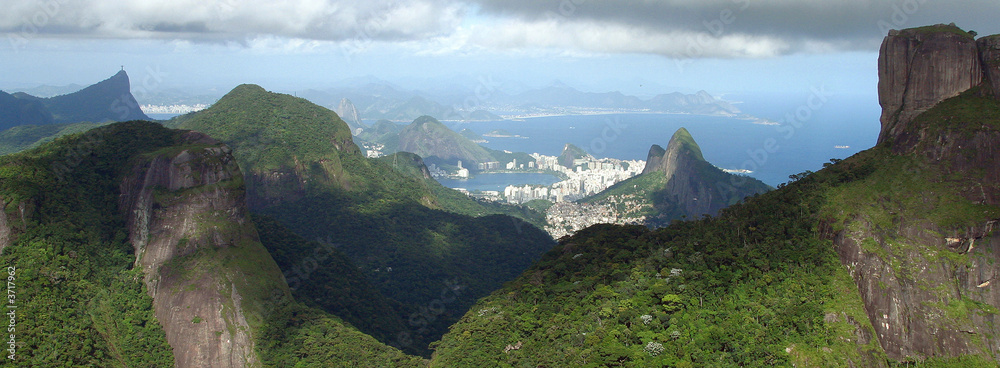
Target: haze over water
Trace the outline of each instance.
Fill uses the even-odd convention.
[[[755,120],[727,117],[672,114],[625,114],[561,116],[530,118],[518,121],[450,123],[454,130],[468,128],[481,135],[500,128],[520,137],[484,137],[488,142],[484,146],[494,149],[558,156],[567,142],[577,145],[598,158],[607,157],[628,160],[645,160],[651,145],[666,146],[673,133],[681,127],[687,128],[700,146],[706,160],[724,169],[746,169],[754,171],[751,175],[773,186],[788,181],[788,176],[808,170],[816,171],[832,158],[842,159],[875,145],[879,129],[879,106],[857,97],[832,97],[823,106],[801,115],[810,117],[796,128],[792,125],[762,125]],[[800,104],[805,104],[808,95],[786,97],[775,102],[765,102],[748,96],[740,108],[774,124],[783,120],[786,113],[795,114]],[[773,152],[766,152],[765,143],[774,139]]]

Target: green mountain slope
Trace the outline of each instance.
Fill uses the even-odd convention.
[[[783,366],[795,363],[810,366],[878,366],[881,353],[849,275],[840,265],[830,242],[817,231],[823,187],[844,175],[829,170],[776,192],[768,193],[721,211],[718,217],[678,223],[651,233],[643,227],[599,226],[588,228],[565,240],[519,278],[474,306],[437,346],[433,367],[468,367],[488,365],[537,366]]]
[[[300,236],[335,244],[360,270],[378,292],[391,300],[407,323],[401,330],[393,318],[382,320],[379,315],[359,315],[350,322],[387,342],[413,353],[427,354],[426,344],[437,339],[468,305],[511,279],[554,244],[544,232],[519,219],[491,214],[501,212],[534,214],[529,210],[506,211],[487,208],[474,200],[420,178],[395,170],[389,161],[365,159],[354,144],[347,126],[331,111],[295,97],[271,93],[256,86],[239,86],[209,109],[179,118],[170,123],[209,134],[230,145],[247,178],[248,200],[253,211],[274,218]],[[305,283],[303,293],[320,297],[315,303],[334,313],[337,300],[323,300],[326,283]],[[440,305],[446,299],[444,307],[427,313],[428,305]]]
[[[795,181],[720,211],[717,217],[677,223],[652,232],[642,227],[595,226],[564,240],[516,280],[476,304],[436,346],[433,367],[520,366],[857,366],[996,367],[991,350],[997,335],[993,319],[1000,309],[991,287],[999,241],[989,230],[1000,218],[998,168],[991,146],[1000,139],[1000,103],[987,91],[977,88],[945,101],[918,116],[899,140],[883,142],[850,158],[828,163],[822,171],[792,176]]]
[[[20,125],[0,132],[0,155],[18,152],[31,148],[68,134],[80,133],[102,125],[99,123],[95,123],[83,122],[85,123],[61,124],[31,125]]]
[[[305,307],[288,297],[287,287],[273,262],[257,241],[254,226],[244,218],[245,204],[225,201],[244,192],[239,176],[228,176],[226,163],[213,160],[226,152],[191,132],[170,130],[146,121],[115,124],[62,138],[29,151],[0,158],[0,203],[4,204],[0,219],[0,256],[15,287],[7,309],[15,311],[16,366],[111,366],[166,367],[180,365],[204,366],[210,357],[243,351],[254,365],[267,367],[348,365],[417,367],[423,365],[420,359],[408,356],[354,329],[334,316]],[[146,228],[136,223],[133,215],[144,211],[136,184],[163,176],[172,167],[181,171],[173,182],[222,180],[216,183],[171,191],[167,186],[155,188],[149,199],[156,208]],[[171,321],[170,314],[218,307],[203,297],[219,284],[229,292],[221,296],[222,312],[245,316],[246,320],[229,320],[231,330],[210,331],[206,341],[199,329],[213,321],[212,315],[198,314],[181,321]],[[300,250],[287,244],[299,242],[276,224],[260,220],[262,240],[269,249]],[[181,220],[195,225],[192,237],[173,242],[171,233],[191,226],[163,226],[164,214],[194,210]],[[359,294],[353,283],[327,292],[349,299]],[[247,328],[252,332],[253,351],[244,351],[237,336]],[[144,270],[150,260],[172,252],[177,256],[160,266]],[[213,347],[203,342],[233,341],[229,348]],[[171,340],[171,332],[180,329],[184,338]],[[202,351],[191,360],[179,360],[193,351]],[[149,173],[136,183],[134,173]],[[168,252],[156,246],[167,240]],[[243,366],[239,357],[227,363]],[[174,157],[165,167],[156,163]],[[233,215],[243,223],[228,220]]]
[[[137,154],[173,144],[176,140],[176,134],[162,130],[131,129],[119,126],[64,138],[25,153],[0,157],[0,201],[4,206],[0,218],[0,256],[15,286],[16,328],[17,360],[25,366],[106,365],[153,366],[173,366],[173,356],[162,328],[154,317],[153,302],[142,283],[143,271],[133,267],[135,260],[123,217],[118,210],[118,185],[129,158]]]
[[[368,279],[334,244],[327,241],[309,241],[295,234],[273,219],[265,216],[254,216],[253,220],[260,235],[261,241],[283,272],[295,299],[306,305],[326,311],[380,340],[389,341],[394,338],[394,333],[405,329],[403,308],[374,289]]]

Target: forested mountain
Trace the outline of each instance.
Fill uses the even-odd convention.
[[[17,366],[243,367],[342,366],[364,362],[373,366],[421,366],[421,361],[388,347],[344,324],[336,317],[305,307],[291,299],[284,278],[260,240],[266,241],[269,249],[285,245],[270,239],[285,234],[273,224],[262,223],[261,238],[246,213],[243,178],[227,147],[200,133],[170,130],[151,122],[120,123],[65,137],[26,152],[0,157],[0,202],[5,212],[0,213],[0,257],[8,268],[8,316],[14,325],[14,360],[5,360]],[[345,344],[351,349],[330,349]]]
[[[793,175],[789,183],[698,219],[675,221],[664,227],[596,225],[556,243],[529,223],[503,213],[536,220],[531,210],[478,203],[432,182],[420,156],[403,152],[376,160],[363,158],[345,123],[335,113],[298,98],[272,93],[252,85],[240,85],[211,108],[168,123],[197,130],[173,130],[151,122],[116,123],[56,139],[29,150],[0,157],[0,256],[8,275],[7,313],[14,333],[14,366],[241,367],[652,367],[833,366],[856,367],[997,367],[1000,255],[1000,155],[1000,35],[980,38],[953,26],[942,25],[890,32],[879,53],[881,132],[876,146],[844,160],[831,160],[822,170]],[[666,148],[653,146],[642,178],[660,174],[673,194],[662,202],[679,209],[698,208],[713,184],[733,178],[716,174],[687,130],[678,130]]]
[[[547,234],[523,220],[499,214],[507,213],[537,222],[541,216],[528,209],[505,206],[486,206],[432,182],[393,169],[398,161],[365,159],[353,142],[348,126],[333,112],[300,98],[268,92],[257,86],[245,85],[236,88],[207,110],[179,117],[168,124],[204,132],[228,144],[245,174],[250,208],[256,213],[272,217],[303,238],[328,242],[344,253],[378,292],[395,302],[397,316],[383,320],[381,314],[359,315],[352,323],[390,343],[414,353],[427,354],[426,344],[437,339],[473,302],[519,274],[554,244]],[[303,293],[322,298],[337,297],[323,292],[331,285],[313,282],[303,283]],[[389,328],[398,316],[408,323],[402,330]],[[319,300],[315,301],[332,313],[337,302]],[[436,305],[447,299],[444,306],[427,314],[427,305]],[[386,330],[366,329],[368,325]],[[282,268],[286,275],[293,270]]]
[[[1000,218],[1000,163],[993,151],[1000,140],[1000,89],[995,88],[1000,66],[995,62],[998,36],[978,40],[956,27],[943,25],[891,32],[880,51],[880,97],[884,110],[879,145],[845,160],[831,160],[820,172],[792,175],[793,182],[720,211],[718,216],[674,224],[652,232],[643,227],[595,226],[566,239],[518,279],[476,304],[437,346],[431,367],[509,366],[856,366],[997,367],[995,314],[1000,313],[1000,294],[994,283],[1000,239],[993,231]]]

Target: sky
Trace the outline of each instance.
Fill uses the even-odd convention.
[[[55,0],[0,0],[0,90],[48,85],[91,84],[111,76],[124,66],[131,78],[133,89],[181,88],[222,93],[241,83],[255,83],[276,91],[328,88],[346,79],[373,76],[410,89],[440,87],[448,81],[496,81],[512,89],[544,86],[557,80],[587,92],[619,91],[639,96],[705,90],[716,95],[758,92],[797,92],[822,87],[835,93],[876,96],[878,46],[888,30],[950,22],[983,35],[1000,33],[1000,1],[990,0],[521,0]]]

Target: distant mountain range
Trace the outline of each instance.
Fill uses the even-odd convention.
[[[362,119],[386,119],[396,121],[410,121],[424,115],[432,116],[440,120],[500,120],[500,115],[571,114],[598,111],[633,111],[733,116],[742,113],[737,107],[704,91],[693,94],[674,93],[657,95],[649,100],[616,92],[595,93],[581,91],[557,81],[546,87],[509,94],[499,90],[492,91],[485,98],[474,89],[464,89],[460,87],[447,93],[438,93],[422,90],[406,91],[388,82],[373,78],[354,81],[354,85],[323,90],[307,90],[297,94],[319,104],[333,108],[339,107],[339,102],[346,98],[352,101]]]
[[[336,111],[342,116],[356,135],[358,128],[366,128],[361,120],[411,121],[421,116],[431,116],[442,121],[479,121],[502,120],[501,116],[525,116],[545,114],[570,114],[594,112],[625,112],[632,111],[734,116],[742,113],[737,107],[704,91],[691,94],[675,93],[663,94],[646,99],[617,92],[583,92],[556,80],[546,87],[508,89],[491,87],[488,93],[483,93],[482,86],[447,83],[410,90],[374,77],[365,77],[338,82],[337,86],[326,89],[311,89],[294,92],[296,96],[305,98],[317,104]],[[196,92],[189,92],[176,88],[167,88],[149,92],[140,103],[160,106],[183,105],[212,105],[222,96],[206,94],[201,88]],[[42,86],[20,90],[16,95],[25,97],[30,95],[52,98],[80,90],[80,85],[63,86]],[[37,115],[36,108],[28,106],[4,109],[10,115],[17,111],[26,116]],[[117,75],[105,82],[127,82],[127,78]]]

